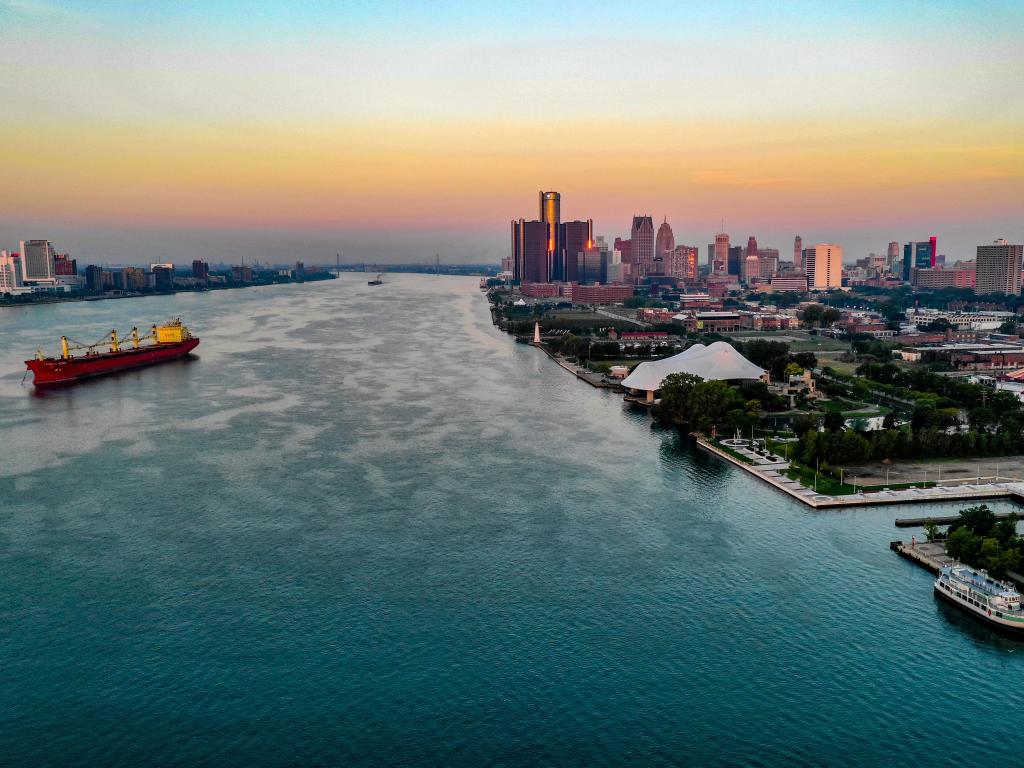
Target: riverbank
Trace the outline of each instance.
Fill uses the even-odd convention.
[[[52,304],[101,301],[119,299],[148,298],[181,294],[199,293],[281,285],[289,285],[324,281],[337,279],[337,275],[332,273],[309,276],[301,280],[283,279],[247,283],[210,285],[198,288],[182,288],[163,291],[106,293],[101,294],[89,293],[77,293],[66,295],[44,293],[38,294],[29,294],[15,298],[4,298],[0,295],[0,307],[20,307],[44,304]]]

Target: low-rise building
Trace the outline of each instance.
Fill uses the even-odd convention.
[[[633,296],[635,292],[631,286],[609,285],[587,285],[569,284],[563,287],[563,295],[573,303],[595,305],[618,303]]]
[[[742,326],[741,315],[736,311],[686,311],[673,317],[672,322],[681,325],[687,332],[706,333],[716,332],[721,333],[738,331]]]

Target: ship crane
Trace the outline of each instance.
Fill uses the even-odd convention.
[[[133,349],[138,349],[143,341],[156,338],[156,325],[147,334],[140,335],[137,327],[133,327],[128,334],[119,334],[115,328],[99,340],[91,344],[80,342],[65,336],[61,336],[61,359],[69,359],[73,350],[86,350],[86,355],[95,355],[98,348],[109,344],[109,351],[114,352],[122,351],[121,339],[129,338]]]

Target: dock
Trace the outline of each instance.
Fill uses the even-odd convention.
[[[921,527],[929,522],[941,525],[947,525],[958,522],[961,519],[959,515],[950,515],[946,516],[935,516],[919,518],[901,518],[895,520],[895,527]],[[998,520],[1006,519],[1012,514],[1017,513],[996,513],[995,516]]]
[[[889,548],[901,557],[913,562],[923,568],[934,574],[938,574],[941,567],[953,563],[953,559],[946,552],[944,542],[913,542],[909,544],[901,541],[892,541]]]
[[[957,562],[946,553],[944,542],[940,541],[911,542],[910,544],[898,540],[890,542],[890,549],[903,558],[934,574],[938,574],[941,567]],[[1006,578],[1020,588],[1024,588],[1024,575],[1013,571],[1007,571]]]

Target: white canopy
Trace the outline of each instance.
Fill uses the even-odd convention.
[[[625,388],[648,391],[657,391],[668,375],[676,373],[688,373],[696,375],[706,380],[751,380],[758,379],[766,372],[745,358],[726,342],[717,341],[708,346],[697,344],[677,355],[663,360],[642,363],[621,383]]]

